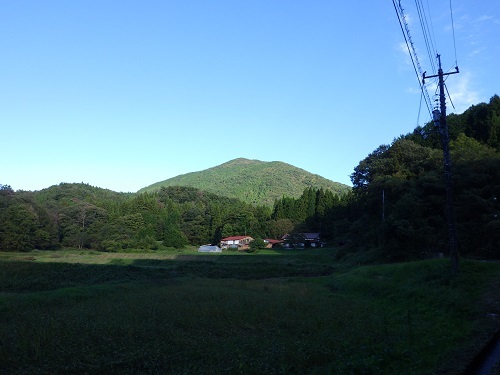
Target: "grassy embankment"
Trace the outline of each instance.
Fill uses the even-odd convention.
[[[283,253],[268,251],[257,254],[240,254],[230,253],[202,255],[192,250],[149,254],[118,254],[83,251],[0,253],[0,372],[17,373],[186,373],[271,373],[400,374],[459,373],[498,323],[487,314],[499,311],[500,264],[463,261],[459,278],[450,279],[448,261],[439,260],[389,265],[350,267],[335,262],[335,250],[322,249],[310,252],[300,251]]]

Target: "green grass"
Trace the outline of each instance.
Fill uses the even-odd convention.
[[[191,251],[142,254],[108,254],[77,251],[16,253],[0,253],[0,373],[89,373],[144,374],[164,373],[181,374],[205,373],[252,374],[328,373],[339,374],[402,374],[460,373],[498,323],[487,316],[500,307],[497,293],[500,277],[500,264],[463,261],[459,278],[450,279],[448,262],[443,260],[347,268],[334,262],[335,251],[329,250],[281,252],[268,251],[257,254],[199,254]]]

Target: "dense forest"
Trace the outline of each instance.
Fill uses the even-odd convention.
[[[391,145],[382,145],[360,162],[351,176],[354,197],[345,217],[349,217],[349,237],[357,246],[379,249],[382,256],[395,260],[419,257],[422,252],[441,252],[448,253],[447,224],[445,216],[445,190],[443,166],[443,156],[439,135],[432,122],[421,128],[417,128],[410,134],[395,139]],[[462,255],[474,257],[500,258],[500,207],[497,198],[500,194],[500,98],[495,94],[488,103],[482,103],[471,107],[462,114],[448,116],[456,217],[459,250]]]
[[[300,197],[283,196],[271,205],[256,205],[190,187],[168,186],[155,191],[132,194],[118,193],[84,184],[61,184],[37,192],[15,191],[8,185],[0,185],[0,251],[22,251],[74,247],[110,251],[141,249],[179,248],[188,244],[197,245],[219,242],[225,236],[247,234],[257,238],[278,238],[287,233],[314,231],[320,232],[324,240],[335,246],[343,245],[341,254],[371,251],[376,259],[394,261],[419,258],[424,252],[447,252],[447,230],[445,214],[445,191],[443,171],[443,158],[439,136],[431,123],[395,139],[390,145],[381,145],[358,164],[351,176],[353,190],[339,194],[328,189],[307,187]],[[450,134],[457,227],[460,254],[470,257],[500,259],[500,207],[497,198],[500,194],[500,99],[496,94],[489,102],[472,106],[462,114],[448,116]]]

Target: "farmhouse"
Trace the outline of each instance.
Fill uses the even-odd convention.
[[[220,247],[223,249],[232,248],[236,248],[239,250],[243,250],[248,248],[251,241],[253,241],[253,238],[249,236],[230,236],[232,237],[227,237],[222,239],[220,243]]]
[[[293,234],[287,234],[282,238],[283,242],[283,247],[288,248],[315,248],[324,246],[324,242],[321,241],[320,237],[320,233],[297,233]]]
[[[266,248],[275,248],[281,245],[283,241],[281,240],[271,239],[267,239],[267,238],[263,240],[266,244]]]

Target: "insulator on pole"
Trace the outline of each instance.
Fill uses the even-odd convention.
[[[437,109],[436,109],[432,111],[433,116],[434,126],[436,127],[440,127],[440,122],[441,114],[439,110]]]

